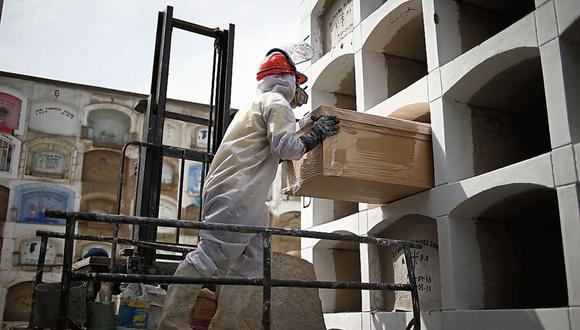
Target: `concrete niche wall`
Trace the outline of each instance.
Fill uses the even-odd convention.
[[[497,187],[481,193],[463,202],[450,215],[450,221],[455,294],[455,304],[457,309],[514,309],[560,307],[568,305],[568,299],[557,195],[554,189],[528,184],[514,184],[506,186]]]
[[[412,257],[415,264],[415,269],[422,311],[441,310],[439,255],[436,220],[432,218],[419,215],[405,215],[390,225],[380,224],[368,234],[372,236],[416,241],[420,243],[424,248],[412,251]],[[369,245],[369,274],[371,282],[408,283],[407,270],[404,257],[404,251],[398,248],[384,247]],[[383,291],[370,291],[371,310],[390,311],[412,311],[411,295],[407,292]]]
[[[321,241],[314,246],[313,253],[313,262],[315,269],[317,280],[326,281],[351,282],[360,282],[361,278],[360,269],[360,257],[359,244],[351,242]],[[355,312],[361,312],[361,292],[358,290],[338,290],[320,289],[319,293],[324,313]],[[346,232],[338,232],[340,233],[349,234]]]
[[[372,30],[365,40],[361,54],[364,73],[365,107],[364,111],[369,109],[406,88],[421,78],[427,75],[425,36],[421,3],[419,0],[413,0],[403,2],[382,19]]]
[[[471,71],[446,93],[446,101],[449,117],[463,117],[460,131],[465,133],[463,140],[450,140],[451,148],[450,157],[460,157],[450,162],[450,180],[459,180],[489,172],[545,153],[551,150],[542,68],[537,48],[520,48],[496,56],[487,60]],[[504,69],[506,62],[516,63]]]
[[[342,47],[341,42],[353,29],[353,0],[319,0],[312,12],[312,46],[314,50],[314,56],[313,61],[317,60],[333,48],[338,47]]]
[[[520,19],[534,10],[535,6],[534,0],[462,0],[456,2],[457,7],[459,14],[458,22],[461,42],[461,51],[463,53],[480,44]]]

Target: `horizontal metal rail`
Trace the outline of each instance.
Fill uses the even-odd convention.
[[[271,330],[271,291],[273,287],[294,287],[328,289],[385,290],[404,291],[409,291],[412,297],[413,317],[407,328],[421,329],[418,291],[415,275],[414,262],[411,256],[410,248],[420,249],[422,245],[416,242],[363,236],[289,229],[283,228],[185,221],[144,217],[99,214],[80,212],[45,211],[46,217],[65,219],[64,249],[62,279],[61,284],[59,310],[59,328],[65,329],[69,323],[66,313],[71,280],[85,280],[111,282],[122,282],[168,284],[202,284],[241,285],[261,286],[263,290],[263,310],[262,323],[263,329]],[[73,271],[72,267],[74,244],[74,240],[85,238],[109,240],[114,244],[121,244],[123,239],[75,234],[76,221],[87,221],[104,223],[144,225],[171,227],[259,234],[263,240],[263,278],[188,277],[184,276],[114,273],[111,268],[111,273],[85,273]],[[272,278],[272,235],[277,235],[341,241],[346,241],[385,246],[394,246],[403,248],[409,284],[312,281],[288,280]],[[175,248],[175,246],[131,240],[125,242],[132,241],[136,244],[156,244],[155,248]],[[38,260],[40,265],[45,260]],[[46,239],[42,240],[46,245]]]
[[[73,239],[77,240],[112,243],[128,245],[142,246],[155,248],[160,250],[186,253],[195,250],[195,247],[181,247],[174,245],[137,240],[120,238],[116,237],[97,235],[89,235],[75,234]],[[65,233],[54,232],[39,230],[37,230],[36,235],[42,237],[44,236],[52,238],[59,238],[63,239],[66,237]]]
[[[185,276],[163,275],[120,274],[98,273],[93,272],[89,273],[73,272],[72,277],[73,280],[112,282],[141,283],[158,284],[202,284],[231,285],[264,286],[264,278],[205,277],[195,278]],[[272,287],[292,287],[311,288],[334,289],[378,290],[411,291],[413,287],[409,284],[375,283],[347,282],[312,281],[298,280],[289,280],[277,279],[271,278],[271,283]]]
[[[99,214],[80,212],[69,212],[50,210],[46,210],[46,216],[52,218],[69,219],[96,222],[105,223],[116,223],[159,226],[163,227],[188,228],[200,230],[209,230],[259,234],[268,233],[275,235],[342,241],[346,241],[386,246],[398,246],[418,249],[422,248],[421,244],[411,241],[399,240],[364,236],[360,236],[353,234],[342,234],[272,227],[266,227],[246,225],[223,224],[165,219],[117,215]]]
[[[218,28],[210,28],[193,23],[174,18],[173,19],[173,27],[187,31],[203,35],[210,37],[217,38],[221,37],[223,32]]]

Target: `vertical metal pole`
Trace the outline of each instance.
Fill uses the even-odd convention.
[[[73,260],[74,244],[75,224],[76,220],[67,216],[66,220],[65,235],[64,251],[60,293],[58,327],[60,329],[67,329],[68,325],[68,312],[69,295],[71,282],[72,264]]]
[[[171,42],[173,25],[172,6],[167,6],[166,11],[159,14],[151,93],[144,119],[143,136],[145,142],[158,146],[162,146],[164,123],[164,117],[166,102]],[[139,165],[139,179],[137,184],[136,211],[136,216],[158,217],[161,188],[162,156],[161,148],[146,147],[141,155]],[[134,239],[152,242],[156,240],[157,226],[144,226],[140,225],[135,227]],[[143,258],[143,269],[152,268],[155,258],[155,249],[148,247],[137,247],[138,255]]]
[[[264,330],[271,330],[271,305],[272,307],[271,298],[271,258],[272,260],[271,241],[272,235],[269,231],[262,234],[263,238],[263,305],[262,328]]]
[[[407,266],[407,274],[409,282],[411,286],[411,294],[413,309],[413,330],[421,330],[421,322],[419,308],[419,301],[415,271],[415,266],[413,258],[411,256],[410,248],[405,246],[404,249],[406,268]]]
[[[183,186],[184,177],[185,163],[185,152],[182,150],[181,154],[180,165],[179,183],[178,200],[178,210],[177,219],[180,220],[182,219],[182,211],[183,191],[184,187]],[[179,244],[180,240],[180,228],[176,228],[176,241],[175,239],[176,244]]]
[[[133,142],[127,142],[123,147],[121,153],[121,157],[119,175],[117,186],[116,199],[116,214],[119,215],[121,214],[121,210],[123,189],[123,184],[125,180],[125,163],[126,151],[128,147]],[[114,267],[115,267],[117,247],[117,243],[113,242],[111,245],[111,251],[109,267],[109,272],[114,274],[115,270]],[[115,223],[113,226],[113,237],[117,238],[119,230],[119,224]],[[106,302],[112,302],[112,290],[109,290],[106,298]]]
[[[218,73],[217,110],[216,122],[215,124],[216,140],[214,144],[214,152],[217,151],[217,147],[221,144],[222,139],[230,122],[230,112],[231,90],[232,76],[233,58],[234,44],[235,26],[231,23],[228,30],[224,32],[220,39],[220,53],[218,67]]]
[[[41,242],[37,266],[34,286],[32,296],[31,303],[31,307],[33,307],[35,303],[36,293],[36,287],[42,282],[43,278],[43,274],[45,263],[46,253],[48,241],[48,236],[44,235],[41,238]],[[33,311],[32,309],[29,322],[32,324],[33,318]]]

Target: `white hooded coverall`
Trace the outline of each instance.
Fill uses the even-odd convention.
[[[270,186],[276,176],[279,160],[298,160],[305,154],[305,145],[299,140],[296,130],[296,121],[290,104],[295,92],[295,76],[290,74],[268,75],[258,82],[256,99],[249,107],[237,113],[228,128],[206,176],[202,202],[203,222],[214,223],[267,226],[270,217],[265,203]],[[187,255],[185,260],[205,276],[213,276],[219,273],[225,273],[230,269],[245,277],[254,277],[262,272],[262,257],[263,251],[261,235],[216,231],[201,231],[197,249]]]

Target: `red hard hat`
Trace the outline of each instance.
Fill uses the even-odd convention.
[[[284,73],[294,74],[299,85],[305,83],[308,77],[298,71],[297,71],[295,66],[293,62],[286,52],[280,49],[274,48],[267,53],[267,55],[260,65],[259,70],[257,74],[257,79],[258,81],[269,75]]]

